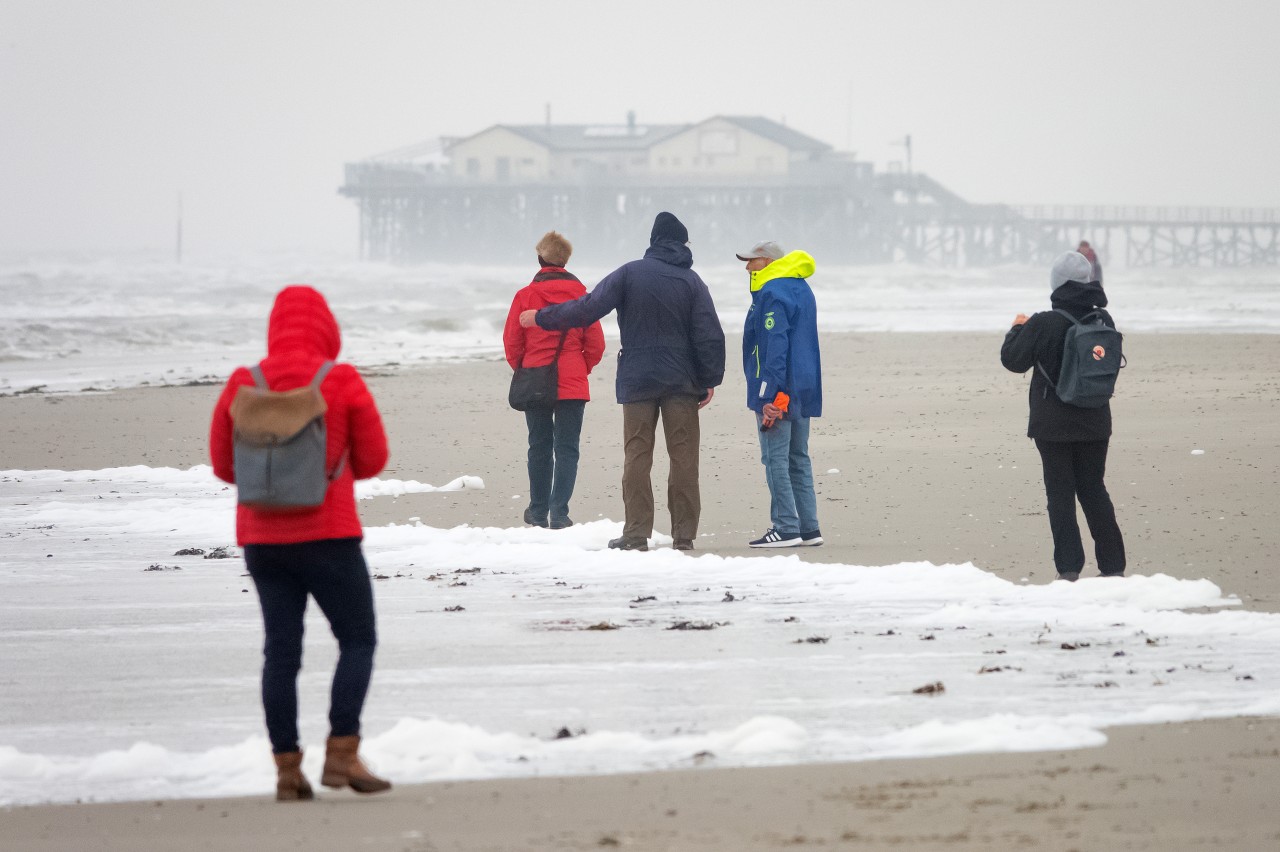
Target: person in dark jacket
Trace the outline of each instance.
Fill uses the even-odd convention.
[[[616,379],[616,398],[623,407],[625,461],[622,480],[625,520],[623,535],[609,542],[610,548],[646,551],[654,522],[654,500],[650,477],[657,422],[661,415],[670,462],[667,494],[675,549],[692,550],[700,515],[698,475],[700,433],[698,411],[710,402],[723,377],[725,365],[725,338],[707,286],[693,269],[687,229],[672,213],[658,213],[651,231],[650,246],[643,258],[623,265],[600,281],[590,293],[573,301],[521,313],[522,326],[556,330],[586,327],[616,309],[621,340]]]
[[[804,251],[783,252],[776,242],[765,241],[736,256],[747,263],[752,301],[745,320],[742,349],[748,408],[754,412],[770,496],[770,529],[748,544],[755,549],[822,545],[823,539],[818,525],[816,496],[808,447],[811,419],[822,415],[822,387],[816,299],[806,279],[816,271],[813,258]],[[786,410],[778,406],[780,392],[786,396]]]
[[[326,617],[340,649],[332,683],[323,785],[370,793],[388,790],[392,784],[372,774],[358,755],[361,713],[371,678],[377,640],[372,586],[361,548],[362,528],[355,505],[354,480],[377,476],[388,460],[387,440],[376,404],[357,370],[349,364],[338,363],[325,375],[319,388],[326,404],[326,467],[332,474],[323,504],[313,509],[283,512],[238,505],[236,531],[261,604],[265,636],[261,691],[268,733],[277,766],[277,800],[310,800],[314,793],[302,772],[298,730],[297,677],[302,663],[304,619],[308,598],[313,597]],[[337,359],[341,344],[339,327],[323,296],[309,286],[287,286],[277,295],[268,323],[267,356],[259,365],[271,390],[282,391],[306,387],[323,363]],[[216,404],[209,433],[213,474],[227,482],[235,484],[234,433],[231,405],[241,387],[255,385],[250,370],[241,366],[232,374]]]
[[[541,366],[557,361],[558,399],[553,408],[535,408],[524,411],[528,433],[527,463],[531,498],[523,516],[526,524],[561,530],[573,525],[568,513],[578,468],[580,436],[586,402],[590,399],[587,376],[601,359],[606,346],[600,323],[562,333],[555,333],[519,325],[519,313],[578,298],[587,292],[581,282],[564,268],[572,253],[572,245],[560,234],[551,230],[535,245],[540,268],[531,283],[515,293],[503,332],[505,356],[512,369]]]
[[[1009,371],[1023,373],[1034,369],[1029,388],[1029,434],[1041,455],[1048,510],[1054,546],[1054,562],[1060,579],[1078,580],[1086,559],[1076,515],[1076,502],[1078,498],[1095,545],[1095,555],[1100,573],[1105,576],[1123,576],[1127,564],[1123,539],[1104,478],[1112,421],[1109,403],[1098,408],[1082,408],[1062,402],[1054,391],[1060,373],[1065,339],[1071,321],[1055,311],[1062,308],[1078,319],[1095,312],[1113,329],[1116,323],[1105,309],[1108,301],[1100,282],[1093,280],[1089,260],[1078,252],[1066,252],[1057,259],[1051,270],[1052,310],[1017,316],[1002,345],[1001,362]]]

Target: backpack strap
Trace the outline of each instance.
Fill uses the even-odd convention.
[[[309,384],[311,388],[318,390],[330,370],[336,365],[332,359],[325,361],[319,368]],[[262,369],[262,363],[259,362],[248,369],[257,387],[262,390],[270,390]]]
[[[262,390],[270,390],[269,386],[262,371],[261,361],[249,368],[249,372],[254,380],[256,387]]]
[[[349,448],[344,450],[344,451],[333,471],[328,477],[331,482],[336,480],[341,475],[345,468],[349,454]]]
[[[309,384],[312,389],[318,390],[329,372],[335,365],[334,361],[331,359],[325,361],[319,368]]]
[[[331,358],[322,363],[310,382],[309,387],[318,392],[321,385],[331,369],[335,366],[335,362]],[[336,480],[342,473],[345,468],[349,454],[349,447],[343,451],[338,463],[328,477],[330,481]]]

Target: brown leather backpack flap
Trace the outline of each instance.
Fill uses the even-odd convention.
[[[239,388],[230,407],[230,412],[237,434],[249,442],[267,444],[280,442],[296,435],[315,419],[324,415],[328,406],[318,390],[310,386],[282,392],[266,391],[254,386],[245,385]]]

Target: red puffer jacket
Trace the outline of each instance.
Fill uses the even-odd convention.
[[[522,311],[573,300],[585,294],[587,290],[578,279],[561,267],[543,267],[530,284],[517,292],[513,300],[505,326],[503,336],[506,359],[512,368],[541,366],[551,363],[560,339],[560,332],[547,331],[537,327],[521,328],[518,317]],[[605,348],[603,332],[599,321],[588,327],[568,331],[558,364],[559,400],[590,400],[587,376],[602,358]]]
[[[362,529],[355,505],[354,480],[373,477],[383,469],[388,459],[387,440],[376,404],[357,370],[349,364],[335,364],[320,387],[326,402],[327,462],[331,470],[337,466],[345,450],[350,452],[342,473],[330,484],[324,503],[313,511],[277,513],[237,506],[237,544],[285,544],[337,538],[362,537]],[[324,361],[337,358],[342,340],[338,325],[323,296],[311,287],[294,285],[284,288],[277,296],[269,320],[267,357],[262,363],[263,374],[271,390],[289,390],[306,386]],[[239,386],[255,384],[248,368],[240,367],[231,376],[216,405],[210,431],[211,456],[214,473],[224,481],[235,483],[233,460],[233,426],[229,410]]]

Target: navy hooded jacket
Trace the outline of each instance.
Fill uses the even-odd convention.
[[[562,330],[588,326],[616,309],[621,340],[616,381],[617,400],[621,404],[657,399],[672,395],[704,396],[706,390],[722,384],[725,366],[725,339],[709,290],[698,274],[692,270],[692,254],[688,247],[675,239],[656,235],[642,259],[627,263],[601,280],[591,292],[573,301],[543,308],[536,314],[537,324],[545,330]]]

